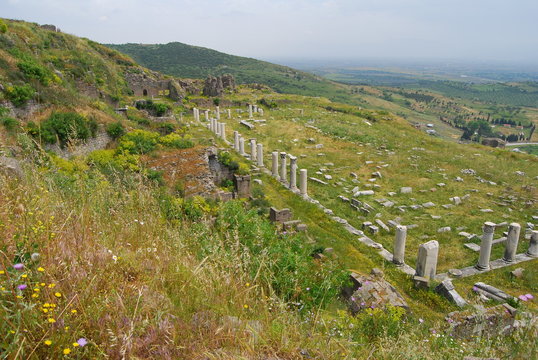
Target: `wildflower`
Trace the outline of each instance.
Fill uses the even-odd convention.
[[[34,290],[33,288],[34,292],[38,292],[41,290],[38,288],[34,288]]]
[[[50,304],[48,303],[46,303],[42,305],[44,306],[42,307],[46,308],[50,307]]]
[[[39,294],[35,293],[34,294],[33,293],[31,297],[33,298],[35,298],[39,297]]]
[[[65,326],[64,329],[66,331],[68,331],[70,327],[69,326]]]
[[[115,263],[117,262],[118,258],[116,255],[113,255],[112,258]]]
[[[88,343],[86,339],[85,338],[81,338],[77,340],[77,342],[80,347],[84,347]]]
[[[250,287],[250,283],[247,282],[245,285],[246,287]]]
[[[49,310],[45,308],[44,308],[42,310],[44,313],[48,313]]]
[[[17,270],[22,270],[24,268],[24,264],[20,263],[18,263],[14,265],[13,264],[13,268]]]
[[[5,271],[4,270],[0,270],[0,275],[6,274],[5,273]]]
[[[57,285],[56,284],[52,283],[48,285],[49,288],[53,288]]]
[[[20,295],[17,295],[16,297],[17,299],[21,299],[24,298]]]
[[[472,290],[476,292],[478,292],[479,289],[475,286],[473,286]]]
[[[79,346],[78,342],[73,342],[75,343],[72,343],[73,348],[74,347],[78,347]]]
[[[27,287],[27,285],[25,284],[20,284],[22,285],[18,285],[17,288],[22,291],[23,289],[24,291]]]
[[[44,283],[40,283],[40,286],[44,287],[46,284]]]
[[[66,347],[63,351],[63,354],[66,355],[70,354],[71,353],[71,349],[67,348]]]
[[[425,321],[421,318],[420,317],[418,321],[420,322],[418,323],[422,323]]]
[[[50,346],[52,343],[52,341],[50,340],[45,340],[44,343],[45,345]]]
[[[56,292],[54,295],[59,298],[63,295],[59,292]]]
[[[76,311],[78,310],[74,309],[70,311],[72,312],[71,313],[75,314],[78,312]]]
[[[250,307],[246,304],[243,305],[244,309],[248,309]]]
[[[53,318],[48,318],[48,322],[50,323],[54,323],[57,321]]]
[[[521,295],[517,297],[519,298],[519,299],[523,301],[528,301],[528,299],[526,295]]]
[[[531,294],[527,294],[524,296],[526,296],[528,300],[530,300],[534,299],[534,296]]]
[[[26,278],[29,276],[26,274],[21,275],[22,278]]]
[[[37,271],[42,272],[46,271],[45,270],[43,267],[39,267],[38,266]]]

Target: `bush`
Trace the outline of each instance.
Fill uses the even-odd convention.
[[[194,146],[194,143],[188,138],[184,138],[179,135],[175,133],[174,133],[167,135],[159,139],[159,142],[163,145],[167,147],[182,149],[190,148]]]
[[[31,122],[28,125],[28,132],[33,136],[39,138],[46,143],[53,144],[59,141],[61,147],[64,147],[70,139],[86,140],[91,136],[95,136],[97,129],[97,124],[95,120],[88,120],[82,115],[72,112],[67,112],[65,113],[54,113],[39,126]]]
[[[96,150],[89,154],[87,160],[89,164],[98,168],[101,172],[106,173],[110,172],[112,169],[117,171],[122,170],[138,171],[139,169],[138,164],[139,160],[138,156],[130,154],[123,153],[119,153],[113,150]]]
[[[167,111],[171,109],[171,105],[164,103],[155,103],[151,100],[146,100],[144,101],[137,101],[135,105],[138,110],[140,110],[144,109],[152,112],[155,116],[160,117],[161,117],[166,114]]]
[[[142,130],[135,130],[135,131],[128,133],[121,138],[120,142],[119,149],[127,151],[133,154],[145,154],[150,152],[154,150],[158,144],[159,134],[155,132],[153,132]]]
[[[19,125],[20,123],[17,119],[9,117],[3,117],[5,118],[0,118],[0,123],[5,127],[7,131],[11,132],[15,130]]]
[[[36,63],[32,60],[24,60],[17,65],[19,69],[27,78],[39,80],[42,85],[46,86],[49,84],[51,76],[50,71],[42,66]]]
[[[7,32],[8,28],[4,21],[0,19],[0,33],[4,34],[5,33]]]
[[[237,170],[239,168],[239,164],[235,161],[233,160],[232,156],[229,152],[225,151],[221,151],[220,153],[219,151],[217,158],[219,162],[219,163],[233,171]]]
[[[29,100],[33,98],[35,91],[32,86],[26,84],[20,86],[14,85],[16,86],[8,86],[5,91],[6,96],[15,106],[19,107],[24,105]]]
[[[114,122],[116,123],[112,123],[107,126],[106,131],[109,136],[114,139],[118,139],[119,138],[125,134],[125,129],[121,122]]]

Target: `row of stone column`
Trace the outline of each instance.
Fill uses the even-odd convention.
[[[285,152],[280,152],[280,155],[276,150],[272,154],[272,176],[279,180],[293,191],[297,191],[297,168],[298,170],[297,161],[297,157],[289,155]],[[307,196],[307,182],[308,178],[307,173],[307,169],[301,169],[299,182],[300,182],[299,190],[302,196]],[[287,177],[287,159],[288,155],[290,160],[290,180],[288,184]],[[280,170],[279,167],[279,156],[280,158]]]
[[[200,110],[197,108],[193,108],[193,115],[195,120],[199,122],[200,120]],[[215,115],[217,120],[220,120],[221,116],[220,108],[218,105],[215,110]],[[205,118],[206,121],[210,121],[209,110],[205,110],[204,112]],[[231,119],[232,117],[231,109],[227,109],[227,113],[228,119]]]
[[[438,242],[433,240],[419,246],[416,270],[416,276],[431,278],[435,277],[439,246]],[[479,260],[475,267],[479,270],[490,270],[490,258],[496,224],[489,222],[485,222],[483,229],[483,234],[481,243]],[[507,238],[505,242],[505,249],[503,259],[507,264],[515,260],[521,227],[518,223],[512,223],[509,227]],[[396,228],[396,232],[393,249],[393,262],[397,265],[403,265],[405,257],[405,247],[407,232],[407,228],[399,224]],[[538,257],[538,231],[532,231],[530,242],[526,255],[530,257]]]
[[[219,120],[211,118],[209,124],[208,123],[208,128],[219,137],[225,141],[226,141],[225,123],[221,122],[217,122]]]
[[[249,104],[248,107],[249,115],[249,119],[252,119],[253,117],[253,113],[259,113],[262,117],[263,115],[263,108],[260,108],[256,105]]]

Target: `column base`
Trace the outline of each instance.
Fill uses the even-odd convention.
[[[485,271],[490,270],[490,266],[489,265],[485,266],[485,267],[478,264],[474,266],[476,267],[475,268],[480,271]]]
[[[538,254],[532,254],[528,252],[526,252],[525,255],[529,257],[536,258],[538,258]]]

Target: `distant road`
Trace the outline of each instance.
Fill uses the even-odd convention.
[[[532,145],[538,145],[538,142],[520,142],[518,143],[507,143],[504,145],[508,147],[511,146],[515,146]]]

